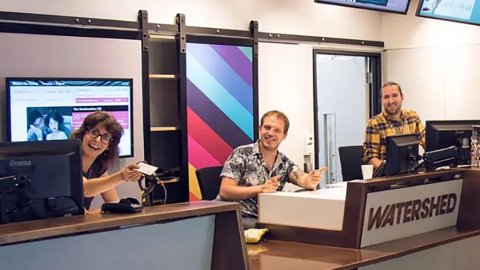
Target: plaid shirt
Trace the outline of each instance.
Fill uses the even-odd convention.
[[[239,186],[250,186],[261,185],[274,176],[281,175],[283,176],[279,179],[280,185],[278,190],[282,190],[285,183],[289,180],[291,173],[299,170],[298,166],[294,164],[291,160],[282,153],[278,152],[276,160],[271,171],[269,171],[265,163],[259,150],[258,142],[238,147],[229,156],[224,165],[221,176],[229,177],[237,181]],[[258,217],[258,205],[257,196],[245,200],[239,201],[241,208],[242,216],[247,216]],[[216,199],[221,199],[219,195]]]
[[[386,154],[386,137],[392,135],[396,135],[418,133],[420,134],[420,143],[424,148],[425,142],[425,133],[424,126],[416,112],[409,110],[401,110],[400,121],[390,120],[384,112],[383,112],[375,116],[369,120],[365,133],[365,141],[363,145],[364,154],[363,161],[366,162],[373,158],[377,158],[384,161]]]

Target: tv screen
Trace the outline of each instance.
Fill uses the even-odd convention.
[[[350,7],[368,9],[372,10],[390,12],[402,14],[406,14],[407,13],[410,0],[315,0],[316,3],[332,4]]]
[[[421,17],[425,17],[445,20],[466,23],[480,25],[480,1],[478,0],[420,0],[416,15]]]
[[[132,103],[133,79],[83,79],[61,78],[6,78],[7,126],[8,140],[13,142],[47,140],[58,140],[70,138],[70,133],[81,126],[85,117],[93,111],[103,110],[112,115],[122,125],[124,132],[119,145],[119,157],[128,157],[133,155],[133,127],[132,123],[133,115]]]
[[[81,148],[80,140],[55,140],[42,142],[6,142],[0,143],[0,224],[59,216],[80,214],[84,213],[83,177],[82,171]]]

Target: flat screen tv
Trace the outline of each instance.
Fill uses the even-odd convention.
[[[379,11],[389,12],[403,14],[407,13],[410,0],[313,0],[317,3],[331,4],[344,6],[358,8],[374,10]]]
[[[80,140],[54,140],[41,142],[0,142],[0,224],[38,219],[59,216],[83,214],[84,210],[83,176],[82,171],[81,145]]]
[[[472,24],[476,25],[480,25],[480,0],[420,0],[416,15],[420,17],[424,17],[451,21]]]
[[[7,128],[8,140],[13,142],[45,140],[57,140],[70,138],[70,133],[80,127],[85,117],[91,112],[101,110],[108,112],[122,125],[124,132],[119,145],[119,157],[129,157],[133,155],[133,110],[132,106],[133,84],[133,79],[111,79],[61,78],[6,78]]]

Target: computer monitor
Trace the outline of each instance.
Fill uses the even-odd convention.
[[[54,140],[56,141],[28,142],[0,142],[0,224],[5,223],[31,220],[58,216],[84,214],[83,176],[82,171],[81,144],[80,140]]]
[[[386,138],[386,154],[385,175],[389,176],[412,172],[417,168],[419,156],[419,137],[417,133],[411,134],[388,136]]]
[[[428,152],[453,146],[457,147],[458,159],[459,164],[464,165],[470,164],[470,147],[472,132],[472,125],[480,125],[480,120],[434,120],[432,121],[426,121],[426,144],[425,151]]]
[[[449,167],[457,167],[459,162],[458,156],[458,148],[454,146],[449,147],[430,151],[424,153],[423,158],[424,163],[422,164],[426,171],[432,171],[446,166]]]

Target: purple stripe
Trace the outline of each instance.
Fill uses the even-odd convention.
[[[210,45],[224,60],[251,88],[253,83],[252,84],[253,79],[252,78],[253,74],[252,69],[252,63],[236,46],[218,45]]]

